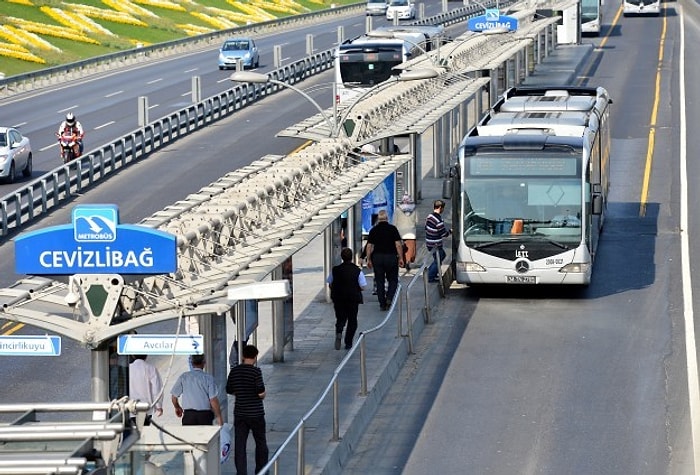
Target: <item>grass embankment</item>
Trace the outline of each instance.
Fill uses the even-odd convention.
[[[138,44],[149,45],[243,25],[328,8],[332,0],[83,0],[76,2],[57,0],[0,0],[0,73],[10,76],[132,48]],[[358,0],[333,0],[338,5],[356,3]]]

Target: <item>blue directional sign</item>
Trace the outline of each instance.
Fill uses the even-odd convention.
[[[135,355],[139,354],[148,355],[172,355],[170,354],[182,355],[203,354],[204,348],[202,335],[156,335],[136,334],[134,335],[119,335],[118,340],[117,353],[121,355]]]
[[[72,224],[55,226],[23,234],[15,239],[15,266],[17,273],[36,275],[95,274],[162,274],[175,272],[177,268],[177,258],[176,237],[171,234],[143,226],[119,224],[119,213],[116,205],[79,205],[72,210]]]
[[[467,30],[472,31],[479,32],[491,30],[499,28],[504,28],[510,31],[515,31],[518,27],[518,21],[515,17],[504,15],[500,15],[499,9],[486,9],[485,14],[480,16],[469,19],[467,23]]]
[[[23,336],[6,336],[0,336],[0,356],[61,356],[61,338],[58,336],[52,336],[48,335],[42,336],[27,335]]]

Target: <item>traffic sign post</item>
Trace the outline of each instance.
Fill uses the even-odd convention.
[[[204,339],[202,335],[193,335],[187,334],[179,335],[135,334],[131,335],[119,335],[118,340],[117,353],[121,355],[183,355],[204,354]]]
[[[60,356],[61,352],[61,338],[58,336],[52,336],[48,335],[42,336],[34,336],[30,335],[22,336],[6,336],[4,335],[0,337],[0,356]]]

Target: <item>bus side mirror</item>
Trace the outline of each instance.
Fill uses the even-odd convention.
[[[442,198],[446,200],[451,200],[452,196],[452,179],[448,178],[447,178],[443,180],[442,187]]]
[[[602,188],[600,184],[593,184],[592,204],[591,202],[592,207],[591,211],[593,215],[601,215],[603,211],[603,201]]]

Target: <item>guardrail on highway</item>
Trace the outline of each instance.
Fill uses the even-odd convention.
[[[239,109],[265,96],[278,92],[280,88],[269,88],[265,85],[254,87],[237,86],[218,95],[207,98],[146,125],[67,164],[62,165],[0,199],[0,240],[19,231],[24,226],[56,207],[71,200],[74,196],[122,168],[159,150],[175,140],[227,116]],[[292,84],[332,68],[335,49],[330,49],[304,58],[269,73],[272,78]],[[453,24],[475,15],[481,11],[481,6],[469,5],[414,22],[416,24]],[[250,91],[245,96],[241,91]]]
[[[209,48],[230,36],[246,36],[259,35],[350,14],[355,14],[364,9],[365,2],[356,4],[328,9],[311,13],[297,15],[214,32],[103,55],[67,64],[8,77],[0,80],[0,98],[49,86],[58,82],[64,85],[66,81],[75,80],[91,75],[121,67],[142,63],[177,54]]]
[[[230,115],[237,110],[269,94],[264,86],[251,89],[251,93],[243,95],[243,87],[238,86],[161,118],[120,138],[55,169],[14,192],[3,197],[0,202],[0,237],[7,236],[51,209],[71,199],[75,195],[128,165],[161,149],[176,140]],[[293,84],[333,67],[333,49],[310,56],[274,71],[271,76],[279,80]]]

